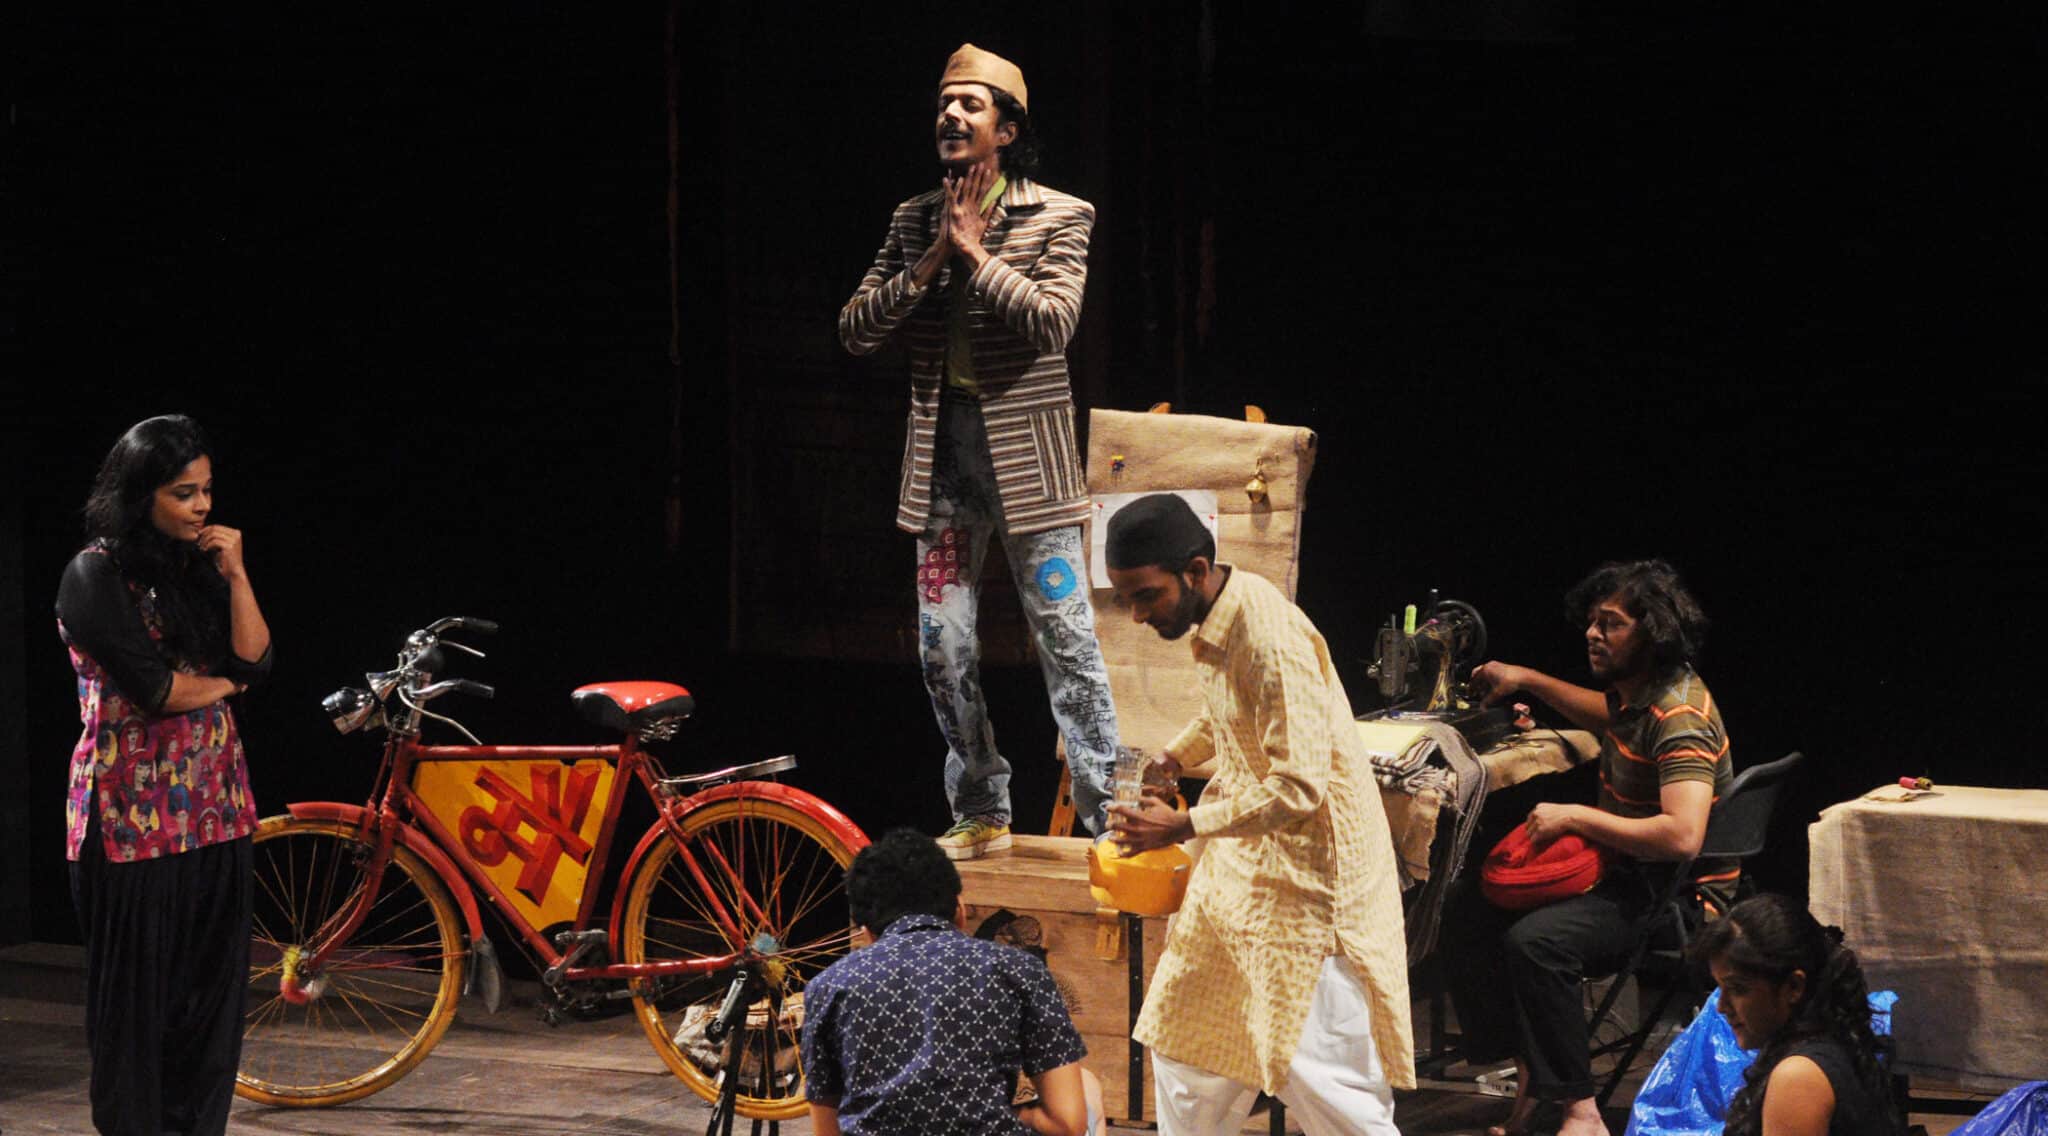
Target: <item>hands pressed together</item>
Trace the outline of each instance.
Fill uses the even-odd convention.
[[[978,256],[986,256],[980,244],[989,224],[981,203],[998,175],[993,168],[979,165],[961,174],[948,174],[944,180],[945,204],[941,218],[941,237],[954,253],[978,264]]]
[[[960,256],[971,269],[977,268],[988,256],[981,243],[988,229],[988,215],[981,209],[981,202],[995,182],[998,173],[990,167],[977,166],[961,173],[947,173],[942,182],[943,194],[935,239],[914,267],[914,274],[921,286],[928,284],[948,256]]]

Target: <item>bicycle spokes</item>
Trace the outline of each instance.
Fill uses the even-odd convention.
[[[429,868],[400,848],[372,880],[365,867],[374,861],[351,826],[274,817],[260,827],[254,848],[256,887],[241,1083],[244,1094],[277,1104],[332,1104],[366,1095],[401,1075],[433,1045],[451,1020],[466,960],[455,906]],[[352,923],[354,929],[341,941],[326,941]]]
[[[853,930],[844,897],[844,869],[853,854],[816,817],[781,802],[743,798],[716,802],[681,817],[682,839],[656,845],[634,874],[626,912],[625,955],[632,962],[729,957],[754,975],[740,1037],[714,1044],[710,1028],[730,988],[731,970],[692,981],[636,985],[636,1001],[645,1027],[670,1067],[703,1097],[714,1098],[727,1078],[738,1077],[737,1106],[742,1115],[768,1118],[796,1116],[804,1107],[796,1058],[802,1022],[803,989],[812,975],[851,949]]]

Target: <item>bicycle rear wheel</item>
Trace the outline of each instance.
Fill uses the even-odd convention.
[[[750,946],[767,960],[768,994],[756,993],[745,1025],[736,1108],[740,1115],[758,1119],[790,1119],[806,1110],[798,1058],[803,989],[812,976],[851,950],[853,926],[845,898],[845,870],[855,851],[816,817],[789,803],[736,797],[688,813],[680,821],[688,858],[671,839],[654,843],[632,878],[622,929],[624,961],[631,963],[723,956]],[[668,1067],[704,1100],[716,1100],[726,1073],[726,1047],[707,1043],[704,1033],[730,983],[730,972],[691,978],[634,981],[634,1002],[643,1027]],[[709,895],[689,869],[692,860],[711,884]],[[715,915],[721,909],[731,915],[736,935]]]
[[[279,816],[264,819],[255,835],[253,936],[238,1095],[267,1104],[296,1107],[330,1106],[358,1099],[390,1085],[421,1061],[448,1029],[460,994],[467,958],[460,913],[435,872],[403,845],[395,847],[379,882],[378,898],[348,941],[330,955],[317,975],[301,970],[302,953],[330,920],[340,919],[368,881],[365,868],[372,850],[350,823]]]

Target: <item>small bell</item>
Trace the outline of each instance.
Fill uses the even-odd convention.
[[[1261,462],[1251,479],[1246,483],[1244,488],[1250,501],[1254,504],[1262,504],[1267,502],[1268,496],[1268,484],[1263,475],[1263,466]]]

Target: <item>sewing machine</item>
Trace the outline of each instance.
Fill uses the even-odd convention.
[[[1505,707],[1479,708],[1467,700],[1464,681],[1475,664],[1485,658],[1487,635],[1484,619],[1470,603],[1442,598],[1433,588],[1419,624],[1417,605],[1408,605],[1403,613],[1389,616],[1387,625],[1379,630],[1369,674],[1376,680],[1385,707],[1364,717],[1394,719],[1424,717],[1445,721],[1460,732],[1475,753],[1488,749],[1514,730],[1512,711]]]

